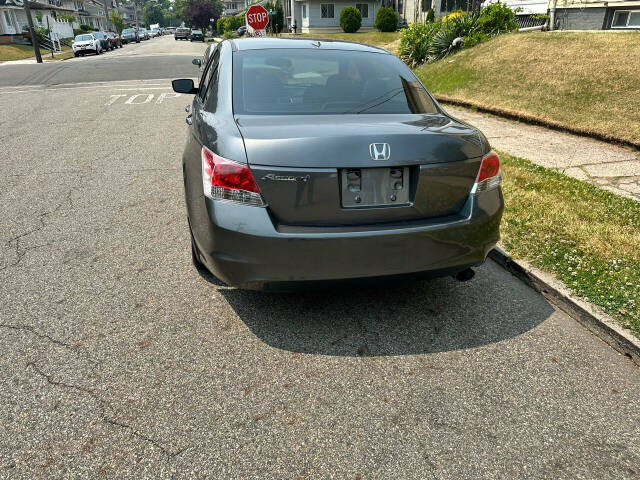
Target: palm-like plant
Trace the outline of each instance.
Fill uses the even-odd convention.
[[[478,32],[478,21],[479,15],[475,13],[463,15],[448,19],[446,22],[442,22],[442,26],[432,37],[428,47],[429,61],[440,59],[448,55],[458,49],[462,46],[462,41],[454,42],[454,40],[458,38],[462,39]]]

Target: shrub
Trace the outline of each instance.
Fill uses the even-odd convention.
[[[446,22],[465,15],[465,14],[466,13],[461,10],[457,10],[459,11],[455,11],[444,17],[442,19],[443,22]]]
[[[245,19],[244,15],[240,15],[236,16],[228,17],[228,31],[234,32],[235,33],[237,29],[241,26],[245,25]]]
[[[479,26],[481,31],[488,35],[497,35],[503,33],[509,32],[518,28],[518,26],[515,20],[515,12],[506,5],[506,4],[498,2],[486,6],[480,11]]]
[[[221,17],[217,19],[216,26],[216,30],[218,35],[223,35],[226,30],[227,17]]]
[[[398,15],[392,8],[388,7],[381,7],[376,15],[375,22],[375,26],[379,31],[384,32],[393,32],[397,30],[398,22]]]
[[[474,46],[486,40],[489,37],[485,33],[478,31],[474,31],[463,38],[463,48],[469,48]]]
[[[410,66],[414,67],[426,61],[427,60],[429,45],[435,32],[438,30],[440,21],[432,23],[417,23],[410,24],[407,28],[402,30],[400,42],[398,49],[398,54],[401,59]]]
[[[232,39],[237,38],[237,35],[235,31],[226,31],[222,36],[223,39]]]
[[[481,32],[479,29],[479,16],[476,14],[463,14],[454,17],[442,22],[440,30],[434,35],[429,47],[429,56],[431,60],[440,59],[455,51],[462,47],[471,46],[465,43],[465,38],[471,38],[471,42],[479,40]],[[462,41],[454,42],[458,37]]]
[[[223,36],[225,32],[235,32],[239,27],[245,24],[244,16],[240,15],[238,16],[222,17],[218,18],[216,25],[217,33],[218,35]]]
[[[405,63],[413,67],[425,61],[433,61],[444,57],[462,48],[472,47],[492,36],[508,32],[517,28],[514,11],[501,2],[485,6],[479,13],[454,12],[439,20],[423,24],[415,23],[402,32],[398,53]]]
[[[80,28],[83,32],[88,32],[93,30],[93,27],[89,25],[83,24],[82,25],[81,23]]]
[[[73,31],[74,37],[81,34],[85,33],[82,29],[76,28],[74,28]]]
[[[342,9],[340,16],[340,25],[345,33],[354,33],[358,31],[361,26],[362,18],[359,10],[354,7],[349,6]]]

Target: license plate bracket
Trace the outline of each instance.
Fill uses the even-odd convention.
[[[340,170],[341,188],[341,204],[343,208],[363,208],[382,207],[405,206],[410,204],[409,191],[409,167],[379,167],[375,168],[349,168]]]

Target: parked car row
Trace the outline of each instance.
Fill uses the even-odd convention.
[[[73,52],[76,57],[83,56],[88,53],[100,54],[118,48],[122,48],[124,44],[133,43],[139,43],[144,40],[148,40],[155,37],[165,35],[164,29],[160,28],[156,28],[149,30],[141,27],[139,28],[125,28],[120,35],[114,32],[105,32],[101,31],[84,33],[76,36],[72,44]]]
[[[123,44],[128,42],[119,35],[113,32],[102,32],[100,31],[81,34],[76,36],[72,44],[72,47],[75,57],[83,56],[87,53],[93,53],[98,54],[118,48],[122,48]]]

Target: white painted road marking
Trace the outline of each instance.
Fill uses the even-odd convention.
[[[109,100],[105,103],[105,106],[109,106],[111,105],[120,98],[122,97],[126,97],[128,95],[124,94],[118,94],[114,95],[111,95]]]
[[[125,104],[132,104],[136,105],[149,103],[154,97],[154,95],[152,94],[140,93],[141,94],[136,94],[132,95],[129,99],[125,101]],[[134,102],[137,98],[142,96],[146,96],[146,98],[141,102]]]
[[[138,93],[132,95],[122,103],[132,105],[140,105],[150,103],[155,97],[155,95],[151,93]],[[154,104],[159,105],[163,103],[166,98],[176,98],[181,96],[181,94],[173,92],[164,92],[159,94]],[[129,95],[127,94],[112,94],[104,105],[106,106],[110,106],[116,103],[120,99]],[[141,97],[145,97],[140,101],[137,99]]]
[[[166,98],[176,98],[180,96],[181,94],[174,92],[168,92],[166,93],[161,93],[155,103],[157,105],[161,104],[165,99]]]

